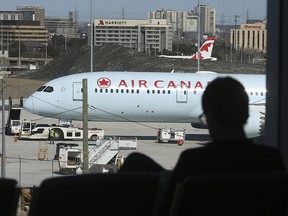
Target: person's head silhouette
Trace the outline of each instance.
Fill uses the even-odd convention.
[[[249,99],[244,87],[241,83],[234,79],[230,77],[219,77],[212,81],[207,87],[202,97],[202,105],[203,111],[205,115],[211,137],[215,140],[216,139],[243,138],[246,137],[243,128],[249,116]]]

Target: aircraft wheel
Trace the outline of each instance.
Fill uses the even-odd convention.
[[[55,128],[54,131],[55,131],[55,135],[54,140],[57,141],[63,140],[64,136],[62,130]]]

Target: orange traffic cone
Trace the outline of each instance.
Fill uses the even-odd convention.
[[[17,137],[15,133],[14,138],[14,142],[17,142]]]

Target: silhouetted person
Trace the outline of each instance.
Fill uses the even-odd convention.
[[[163,195],[163,199],[160,205],[160,212],[156,215],[169,215],[169,207],[171,204],[176,184],[188,176],[203,174],[212,174],[248,172],[267,171],[284,171],[285,167],[281,156],[278,150],[271,147],[260,145],[255,145],[252,140],[248,139],[245,134],[244,129],[245,124],[249,116],[249,101],[248,96],[242,84],[236,80],[230,77],[222,77],[214,80],[208,85],[202,97],[202,101],[203,115],[207,124],[212,141],[202,147],[190,149],[183,151],[175,167],[172,171],[169,177],[166,191]],[[138,162],[140,170],[148,171],[150,167],[146,167],[142,164],[152,164],[150,158],[141,155],[140,159],[144,162],[142,163]],[[129,169],[136,170],[136,167],[128,165],[134,161],[129,161],[125,168],[125,161],[123,167],[124,171]],[[150,170],[155,172],[161,169],[156,165],[152,165]],[[138,155],[134,155],[132,158],[136,159]]]
[[[187,150],[182,153],[173,172],[179,176],[196,173],[231,172],[239,171],[243,172],[250,171],[261,171],[284,170],[284,164],[280,155],[277,149],[271,147],[253,144],[252,140],[247,138],[244,131],[244,127],[249,116],[249,100],[244,88],[240,82],[230,77],[217,78],[208,85],[202,97],[202,107],[212,141],[201,148],[196,148]]]
[[[271,147],[260,145],[255,145],[252,140],[248,139],[245,134],[244,129],[245,124],[249,116],[249,99],[242,84],[230,77],[222,77],[214,80],[208,85],[202,97],[202,106],[205,118],[212,141],[203,147],[185,150],[181,155],[169,179],[168,189],[164,195],[164,200],[160,207],[161,211],[160,215],[168,215],[169,210],[166,206],[170,206],[174,192],[176,184],[188,176],[200,174],[212,174],[264,171],[285,171],[285,167],[281,156],[278,150]]]

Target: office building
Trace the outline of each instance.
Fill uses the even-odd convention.
[[[185,36],[190,33],[193,32],[197,32],[197,16],[193,16],[193,14],[191,13],[185,12],[181,12],[169,9],[163,9],[161,10],[154,11],[152,12],[148,12],[148,19],[165,19],[172,26],[173,36],[174,39],[178,39]]]
[[[46,46],[48,43],[48,33],[45,27],[44,23],[45,11],[43,8],[31,6],[26,6],[22,7],[18,6],[16,11],[0,11],[0,18],[1,46],[1,50],[9,50],[9,47],[12,43],[20,41],[25,43],[32,47],[32,46],[37,47]]]
[[[71,11],[69,13],[69,18],[64,18],[46,17],[45,20],[45,26],[49,33],[52,34],[59,34],[66,35],[70,37],[76,37],[79,29],[78,21],[77,20],[78,13],[75,9],[75,12]]]
[[[198,8],[197,6],[190,12],[182,12],[169,9],[164,9],[151,12],[148,12],[148,18],[153,19],[166,19],[172,26],[173,35],[174,39],[185,38],[196,38],[198,30]],[[205,5],[200,5],[200,35],[202,36],[205,34],[211,35],[215,35],[216,29],[216,10]]]
[[[172,51],[172,26],[168,24],[166,20],[162,19],[135,20],[114,19],[94,19],[94,36],[93,40],[94,46],[100,46],[104,44],[117,44],[134,49],[140,52],[153,53],[162,53],[164,49]]]
[[[38,21],[40,22],[40,26],[45,26],[45,21],[44,23],[45,17],[45,9],[41,7],[35,6],[17,6],[16,9],[17,11],[21,11],[23,14],[23,20]]]
[[[235,50],[240,50],[242,49],[247,50],[251,50],[259,52],[263,52],[266,53],[267,45],[267,34],[266,23],[260,22],[252,23],[250,22],[246,24],[241,24],[239,29],[231,29],[230,39],[230,43],[231,43]]]
[[[23,13],[20,11],[0,11],[0,20],[23,20]]]
[[[199,15],[199,9],[200,7],[200,31],[201,39],[203,35],[215,35],[216,31],[216,9],[210,7],[206,5],[201,5],[198,7],[199,6],[195,6],[194,8],[194,12],[192,13]]]

